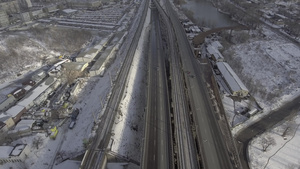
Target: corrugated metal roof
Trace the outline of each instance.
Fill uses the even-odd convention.
[[[224,58],[221,53],[220,53],[218,49],[217,49],[213,46],[212,45],[208,45],[207,48],[208,53],[212,55],[214,55],[214,57],[218,60],[223,60]]]
[[[234,91],[238,91],[243,90],[248,91],[248,89],[246,87],[239,78],[229,65],[225,62],[218,62],[216,63],[218,67],[224,78],[228,84],[231,90]]]
[[[5,112],[13,117],[17,116],[22,110],[23,112],[23,110],[25,107],[24,106],[16,105],[12,107]]]

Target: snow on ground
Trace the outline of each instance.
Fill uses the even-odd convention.
[[[61,161],[67,158],[73,158],[79,155],[84,153],[85,149],[83,145],[83,139],[88,139],[92,128],[95,114],[96,118],[98,114],[102,109],[100,101],[101,98],[105,102],[106,97],[110,89],[110,83],[109,76],[107,75],[102,78],[91,78],[87,84],[82,91],[82,95],[78,101],[74,106],[80,109],[80,113],[77,119],[77,123],[73,129],[68,129],[68,127],[70,120],[67,120],[62,126],[58,128],[59,132],[55,140],[51,140],[48,136],[46,139],[45,134],[39,134],[27,137],[24,137],[14,142],[19,143],[27,144],[31,146],[31,153],[25,161],[26,166],[31,169],[52,168],[56,163]],[[42,137],[43,143],[39,149],[32,147],[32,141],[38,137]],[[57,157],[56,153],[61,154]]]
[[[148,10],[147,16],[141,37],[138,44],[131,67],[129,75],[129,80],[126,85],[125,94],[124,92],[123,98],[120,104],[120,111],[115,120],[115,123],[113,129],[113,143],[111,151],[115,152],[127,158],[132,159],[139,162],[141,158],[141,153],[143,133],[143,124],[144,118],[145,96],[145,91],[146,85],[145,80],[147,71],[145,70],[146,64],[145,52],[145,48],[147,41],[150,19],[150,10]]]
[[[85,84],[83,84],[81,93],[78,97],[77,103],[72,108],[79,108],[80,110],[75,127],[72,130],[67,128],[71,120],[67,120],[62,126],[58,128],[59,131],[56,140],[52,140],[48,137],[46,138],[44,134],[39,134],[27,137],[24,137],[15,141],[14,143],[20,143],[32,145],[32,142],[36,137],[41,136],[43,141],[43,145],[37,150],[37,149],[31,147],[31,153],[25,161],[26,166],[31,169],[52,168],[52,163],[54,166],[58,163],[67,158],[73,158],[79,155],[84,153],[85,149],[83,144],[83,140],[89,138],[93,127],[95,118],[97,118],[102,109],[102,104],[104,105],[107,100],[107,97],[111,89],[110,78],[108,73],[101,77],[95,76],[97,77],[86,78]],[[115,63],[108,70],[108,72],[116,73],[116,70],[118,70],[121,59],[117,59]],[[56,155],[57,152],[60,155]]]
[[[300,144],[299,146],[300,138],[300,112],[298,112],[298,115],[289,121],[287,121],[276,126],[270,130],[254,138],[251,142],[251,144],[248,148],[250,163],[250,167],[254,169],[260,169],[264,168],[269,169],[282,169],[286,168],[295,169],[300,166],[300,162],[299,158],[300,154]],[[262,147],[263,143],[272,143],[264,152]],[[284,131],[289,128],[284,136],[283,135]],[[267,137],[268,141],[264,141]],[[273,139],[273,143],[271,137]]]
[[[66,29],[54,27],[44,27],[40,26],[23,31],[9,31],[0,33],[0,83],[15,79],[22,75],[41,67],[41,66],[51,62],[52,59],[61,55],[69,55],[76,52],[87,40],[89,40],[92,35],[96,36],[100,36],[100,33],[91,32],[84,30],[78,30]]]
[[[241,129],[246,127],[266,115],[272,110],[278,108],[287,102],[300,95],[300,79],[298,75],[300,74],[300,47],[287,40],[281,36],[262,26],[262,31],[265,36],[264,38],[258,36],[250,33],[251,37],[247,42],[234,45],[225,50],[224,54],[225,58],[242,80],[263,109],[263,112],[256,115],[245,121],[236,115],[234,125],[243,121],[240,125],[235,126],[232,131],[235,136]],[[296,168],[300,166],[300,162],[299,158],[300,152],[300,148],[298,144],[300,139],[300,114],[292,121],[287,121],[277,126],[269,131],[262,134],[253,139],[249,145],[249,158],[251,168],[256,169],[268,168],[271,169]],[[227,115],[228,120],[231,124],[234,115],[233,106],[233,101],[224,95],[223,102]],[[263,144],[267,145],[268,142],[274,142],[263,152]],[[288,125],[290,128],[285,136],[281,136]],[[242,102],[241,105],[248,105]]]
[[[233,59],[238,60],[242,66],[239,67],[234,64],[231,65],[235,71],[244,82],[250,91],[258,100],[262,104],[266,107],[274,106],[274,104],[279,105],[282,101],[281,96],[288,95],[296,91],[300,86],[300,81],[298,75],[300,72],[300,51],[299,47],[289,42],[267,29],[264,29],[264,32],[267,37],[266,39],[256,38],[252,38],[245,43],[234,45],[226,51],[234,51],[233,55],[229,58],[226,58],[229,63],[239,63],[233,61]]]
[[[233,100],[229,97],[225,95],[223,95],[223,100],[222,98],[224,108],[227,113],[226,114],[227,121],[230,123],[229,126],[233,127],[240,124],[244,122],[249,119],[245,116],[237,113],[234,113],[234,105]],[[238,108],[245,107],[246,104],[242,104],[242,103],[237,102],[235,103],[236,111]]]
[[[81,162],[79,161],[67,160],[58,165],[53,167],[53,169],[75,169],[79,168]]]
[[[255,98],[263,109],[263,113],[256,115],[249,120],[233,129],[233,134],[235,134],[242,128],[261,118],[272,110],[278,108],[286,102],[294,98],[300,94],[300,79],[298,75],[300,72],[300,48],[287,40],[268,29],[262,26],[262,31],[266,38],[263,38],[254,33],[252,34],[250,39],[244,43],[239,43],[231,46],[223,52],[223,54],[226,60],[237,74],[249,90],[251,95],[255,97]],[[228,109],[230,114],[234,113]]]
[[[25,163],[15,164],[7,164],[3,169],[7,169],[12,166],[14,167],[35,169],[48,168],[58,168],[63,167],[63,163],[59,164],[59,163],[68,158],[73,158],[81,154],[83,154],[85,149],[83,144],[83,140],[92,137],[92,128],[94,124],[93,121],[101,119],[102,106],[105,105],[111,90],[111,82],[117,75],[119,70],[131,43],[127,43],[132,39],[138,24],[134,24],[138,21],[138,17],[134,17],[133,25],[134,25],[128,34],[128,36],[118,52],[115,62],[112,64],[103,77],[88,77],[83,79],[84,82],[81,87],[81,91],[77,98],[78,99],[73,108],[79,108],[80,112],[77,118],[77,123],[73,129],[68,128],[70,121],[69,119],[58,128],[59,131],[56,140],[52,140],[43,134],[38,134],[16,140],[13,144],[22,143],[31,145],[34,139],[40,136],[43,144],[38,149],[31,147],[31,152],[25,161]],[[143,126],[137,122],[142,122],[143,117],[142,115],[137,118],[131,118],[128,124],[136,130],[143,131]],[[143,94],[134,93],[132,95],[133,102],[144,101]],[[136,59],[133,64],[139,67],[132,67],[132,70],[138,70],[142,67],[143,59],[141,59],[139,63]],[[137,75],[139,83],[142,79],[143,73],[139,72]],[[140,153],[140,142],[135,142],[137,143],[134,147],[139,149],[135,151]],[[143,112],[144,107],[135,107],[136,110]],[[143,138],[139,135],[134,137],[137,140]],[[133,103],[131,103],[127,107],[132,110]],[[143,53],[140,46],[139,54]],[[138,155],[135,154],[135,158],[139,159]],[[133,124],[138,124],[137,128]],[[126,146],[130,147],[129,142]],[[132,89],[126,89],[131,91]]]

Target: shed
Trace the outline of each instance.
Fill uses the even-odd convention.
[[[16,144],[10,154],[11,157],[17,157],[23,161],[25,160],[27,155],[29,155],[30,151],[29,146],[26,144],[17,144],[17,146]]]
[[[225,62],[216,62],[217,66],[221,73],[223,78],[228,86],[231,92],[232,96],[238,96],[242,98],[247,96],[249,93],[248,89],[245,86],[236,74],[229,65]]]
[[[15,90],[11,93],[16,99],[20,99],[25,95],[26,91],[26,90],[22,88],[19,88]]]
[[[16,99],[13,95],[9,95],[4,101],[0,103],[0,111],[4,110],[8,108],[12,105],[13,105],[13,104],[16,100]]]
[[[12,117],[15,123],[19,121],[23,113],[26,112],[26,108],[24,106],[16,105],[12,107],[5,112]]]
[[[15,123],[12,117],[9,115],[5,113],[0,113],[0,121],[5,124],[4,126],[2,125],[1,129],[2,131],[6,131],[15,125]]]
[[[30,152],[30,151],[29,147],[25,144],[18,144],[14,146],[0,146],[0,163],[3,164],[7,163],[20,162],[25,160],[26,156],[28,156]]]
[[[31,129],[32,128],[35,121],[36,120],[20,120],[22,121],[18,122],[15,128],[15,130],[18,130],[24,128],[30,128]]]

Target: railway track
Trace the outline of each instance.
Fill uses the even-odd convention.
[[[138,43],[144,24],[147,12],[146,8],[147,9],[149,5],[149,0],[147,0],[141,5],[145,5],[139,9],[143,11],[139,21],[139,25],[135,34],[131,42],[128,52],[122,65],[118,75],[114,82],[114,85],[107,104],[102,117],[102,123],[100,123],[98,128],[96,137],[93,140],[91,144],[85,154],[83,160],[81,164],[80,169],[95,169],[104,168],[106,163],[106,149],[109,143],[111,136],[110,132],[112,128],[114,119],[116,115],[124,90],[130,68]]]

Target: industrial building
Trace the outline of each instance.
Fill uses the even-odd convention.
[[[249,92],[245,85],[242,82],[229,65],[225,62],[217,62],[216,64],[221,73],[222,76],[224,80],[228,86],[231,92],[232,96],[237,96],[243,98],[247,96],[248,96]]]
[[[16,105],[12,107],[6,111],[6,114],[11,116],[13,119],[15,124],[16,123],[20,120],[20,119],[23,113],[26,112],[26,108],[24,106]]]
[[[224,58],[217,48],[216,48],[212,45],[211,44],[207,46],[208,57],[217,62],[222,61],[224,61]]]

